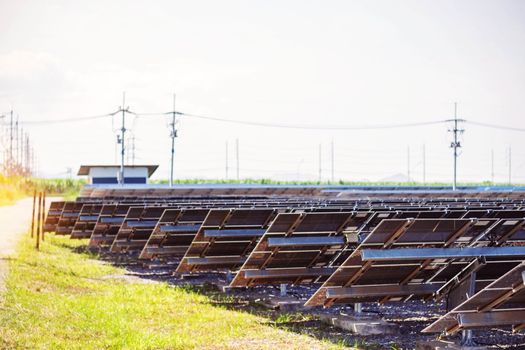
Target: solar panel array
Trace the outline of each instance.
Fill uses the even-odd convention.
[[[515,331],[525,328],[525,207],[523,196],[499,194],[495,197],[471,194],[462,198],[442,193],[406,197],[388,194],[354,198],[348,195],[324,195],[317,188],[230,189],[202,188],[182,191],[97,189],[87,190],[76,201],[52,202],[44,227],[45,231],[71,235],[71,238],[87,238],[91,248],[107,249],[110,254],[125,254],[144,262],[159,260],[169,263],[176,275],[225,271],[232,273],[231,287],[247,287],[287,283],[295,285],[304,284],[318,287],[304,305],[329,307],[338,304],[401,302],[414,299],[435,300],[447,299],[448,312],[423,331],[453,334],[459,330],[483,327],[512,326]]]

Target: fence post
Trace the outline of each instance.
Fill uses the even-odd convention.
[[[40,246],[40,239],[41,219],[41,200],[42,194],[43,193],[39,192],[38,199],[38,205],[37,222],[36,241],[36,249],[39,250]]]
[[[42,237],[42,241],[46,240],[45,239],[45,234],[44,227],[46,215],[46,194],[44,190],[42,193],[42,216],[41,225],[42,225],[41,229]]]
[[[31,238],[35,237],[34,236],[34,229],[35,219],[36,201],[36,193],[37,195],[36,188],[33,193],[33,201],[32,212],[31,229]]]

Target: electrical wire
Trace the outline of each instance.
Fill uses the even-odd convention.
[[[341,125],[337,126],[315,125],[301,125],[283,124],[273,123],[255,122],[222,118],[191,114],[182,112],[180,114],[187,117],[208,120],[254,126],[295,129],[320,130],[362,130],[385,129],[411,127],[432,125],[446,123],[446,120],[444,120],[425,122],[403,123],[397,124],[371,125],[359,125],[355,126]]]
[[[87,116],[83,117],[73,118],[55,119],[47,120],[29,121],[21,122],[21,124],[28,125],[32,125],[53,124],[62,123],[79,122],[91,120],[104,118],[108,117],[113,116],[119,112],[121,111],[117,111],[115,112],[106,114],[98,115]]]
[[[470,124],[479,126],[497,129],[514,131],[523,132],[525,132],[525,128],[520,128],[505,126],[487,123],[471,121],[467,120],[465,122]]]

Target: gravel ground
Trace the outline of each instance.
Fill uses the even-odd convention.
[[[339,306],[326,309],[320,308],[299,308],[293,312],[289,311],[285,312],[262,306],[264,299],[279,298],[279,289],[274,286],[259,286],[248,289],[234,289],[224,293],[220,290],[221,286],[227,285],[227,276],[223,273],[191,275],[181,279],[172,275],[174,267],[156,268],[146,268],[132,256],[121,256],[116,264],[126,267],[129,272],[126,278],[134,279],[138,278],[153,281],[165,281],[174,286],[185,286],[210,297],[217,305],[239,311],[254,313],[266,318],[280,328],[300,333],[306,333],[316,338],[329,339],[333,342],[359,346],[368,349],[413,349],[418,341],[431,341],[437,338],[438,334],[424,334],[420,331],[446,311],[443,303],[425,302],[416,300],[403,303],[393,302],[382,305],[375,303],[363,303],[363,315],[379,318],[399,326],[399,334],[389,335],[359,336],[323,323],[315,316],[321,313],[336,315],[354,315],[353,308],[349,306]],[[474,339],[477,345],[484,346],[491,349],[525,349],[525,334],[512,334],[509,329],[474,330]],[[288,296],[305,302],[316,291],[316,286],[288,286]],[[115,263],[114,258],[103,254],[102,259]],[[460,334],[445,339],[459,341]]]

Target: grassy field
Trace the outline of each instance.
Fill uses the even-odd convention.
[[[7,280],[7,290],[0,304],[0,348],[15,349],[232,349],[340,349],[344,346],[282,329],[278,325],[279,320],[273,320],[244,312],[232,310],[189,287],[173,287],[166,283],[137,281],[124,278],[125,271],[102,262],[83,250],[84,241],[73,241],[66,237],[57,237],[49,235],[38,253],[27,237],[22,240],[17,257],[10,262],[10,273]]]
[[[80,190],[85,183],[85,180],[71,179],[46,179],[15,177],[7,177],[0,175],[0,206],[4,205],[8,205],[21,198],[33,195],[34,190],[46,192],[47,196],[59,196],[64,198],[67,200],[71,200],[78,196]]]
[[[67,200],[72,200],[77,197],[82,187],[86,181],[82,179],[53,179],[6,177],[0,175],[0,205],[12,204],[17,199],[27,196],[31,196],[34,190],[46,192],[48,196],[60,196]],[[175,180],[175,184],[250,184],[283,185],[337,185],[360,186],[418,186],[422,185],[429,186],[450,186],[450,183],[444,183],[434,182],[430,183],[412,182],[370,182],[348,181],[340,180],[333,183],[329,182],[309,181],[278,181],[270,179],[252,179],[248,178],[239,180],[211,179],[183,179]],[[480,182],[478,183],[459,183],[458,186],[476,186],[507,185],[502,183],[496,184],[492,184],[489,182]],[[168,180],[155,180],[151,183],[158,184],[167,184]],[[516,186],[524,186],[521,184],[513,184]]]

